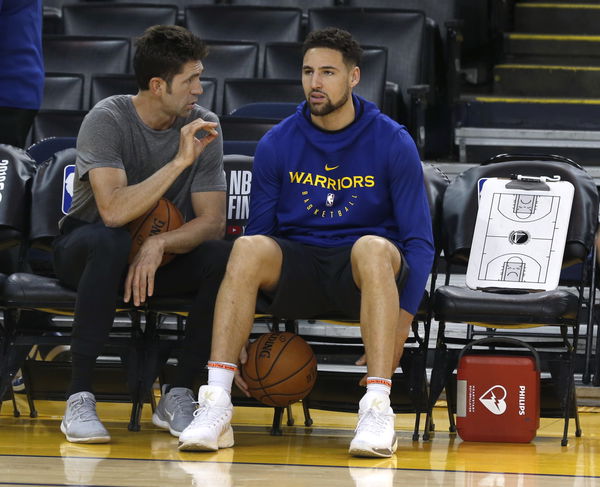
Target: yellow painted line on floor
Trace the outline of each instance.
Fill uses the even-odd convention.
[[[510,39],[519,40],[539,40],[562,41],[570,41],[593,42],[600,42],[600,36],[584,35],[560,35],[538,34],[529,34],[513,33],[509,33],[508,36]]]
[[[549,8],[572,9],[585,9],[596,10],[600,9],[600,5],[579,3],[578,4],[556,3],[518,3],[515,7],[524,8]]]
[[[600,105],[600,99],[580,99],[558,98],[533,98],[501,97],[478,96],[473,99],[478,102],[501,103],[526,103],[549,104],[567,104],[590,105]]]
[[[600,67],[584,66],[572,66],[550,65],[543,65],[521,64],[501,64],[494,67],[500,69],[550,69],[568,71],[600,71]]]

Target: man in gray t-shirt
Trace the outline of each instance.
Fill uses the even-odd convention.
[[[110,441],[110,435],[97,417],[92,386],[93,369],[112,326],[118,294],[122,291],[124,301],[139,305],[152,295],[196,294],[186,329],[186,337],[174,384],[165,390],[152,421],[177,436],[192,419],[195,408],[192,384],[204,352],[198,352],[209,343],[214,303],[231,245],[224,241],[226,184],[223,166],[222,139],[217,115],[195,104],[202,91],[200,80],[207,49],[199,39],[184,28],[173,26],[153,26],[137,40],[134,67],[139,90],[135,96],[113,96],[98,103],[84,119],[78,137],[73,203],[68,215],[60,222],[61,234],[55,241],[54,264],[58,279],[78,292],[72,343],[72,379],[68,393],[67,406],[61,429],[70,442],[99,443]],[[162,196],[169,199],[181,210],[186,222],[178,229],[149,237],[140,247],[132,262],[127,264],[132,240],[126,225],[151,209]],[[159,268],[164,253],[178,254],[173,261]]]

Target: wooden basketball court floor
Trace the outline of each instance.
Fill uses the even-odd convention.
[[[294,405],[296,426],[284,426],[283,436],[276,437],[268,435],[273,410],[266,408],[237,408],[234,417],[236,447],[214,453],[178,452],[176,438],[152,425],[148,405],[144,409],[141,432],[130,432],[126,429],[131,405],[119,403],[98,403],[98,411],[112,435],[112,443],[104,445],[79,445],[68,443],[58,429],[65,402],[36,401],[39,417],[28,418],[24,397],[18,395],[19,406],[23,414],[18,418],[13,417],[11,403],[5,402],[0,413],[0,486],[195,486],[218,487],[243,486],[349,486],[362,487],[421,486],[545,487],[600,486],[600,409],[580,407],[583,432],[581,439],[571,435],[568,447],[560,447],[561,419],[543,419],[536,438],[531,444],[487,443],[462,442],[455,434],[449,434],[445,409],[439,406],[435,411],[436,433],[430,442],[411,441],[413,415],[397,415],[396,427],[399,438],[398,452],[392,459],[364,459],[351,457],[346,453],[355,425],[355,414],[320,411],[312,411],[314,423],[311,428],[303,427],[301,407]]]

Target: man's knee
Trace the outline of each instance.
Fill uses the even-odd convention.
[[[228,273],[235,272],[237,275],[240,272],[258,276],[275,269],[280,270],[282,259],[282,255],[280,247],[274,240],[269,237],[260,235],[246,236],[239,237],[235,242],[231,254],[227,268]]]
[[[89,253],[99,257],[103,260],[121,263],[127,260],[131,247],[131,237],[129,231],[125,228],[113,228],[102,225],[98,225],[93,234],[88,236],[88,243]]]
[[[395,254],[399,252],[395,246],[388,240],[382,237],[371,235],[367,235],[358,239],[354,244],[352,248],[351,257],[352,261],[358,263],[364,262],[370,264],[378,262],[385,263],[394,260]]]
[[[353,272],[356,278],[363,274],[371,272],[377,275],[387,269],[391,268],[396,276],[400,270],[402,263],[400,252],[394,244],[385,238],[373,235],[368,235],[360,238],[354,243],[351,253],[351,261]]]

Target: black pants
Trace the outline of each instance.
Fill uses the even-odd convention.
[[[65,234],[59,236],[54,242],[54,265],[57,276],[66,286],[78,289],[71,349],[74,354],[96,357],[100,354],[113,324],[117,299],[122,290],[128,266],[127,262],[131,241],[130,235],[126,228],[107,228],[103,223],[87,224],[68,218]],[[219,286],[224,274],[232,243],[225,241],[208,241],[186,254],[179,255],[170,263],[158,269],[155,278],[154,296],[173,296],[195,293],[196,297],[188,318],[180,366],[200,370],[209,359],[214,306]]]
[[[21,148],[25,148],[26,138],[38,110],[26,109],[7,107],[0,107],[0,143],[7,144]]]

